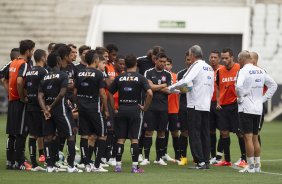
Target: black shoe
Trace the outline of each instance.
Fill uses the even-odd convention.
[[[199,164],[199,163],[194,166],[188,168],[193,169],[198,169],[201,170],[199,169],[203,170],[210,169],[209,165],[205,163],[201,163]]]

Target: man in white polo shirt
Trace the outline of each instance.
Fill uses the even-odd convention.
[[[240,71],[238,72],[236,85],[235,87],[238,99],[238,105],[239,117],[241,128],[244,134],[244,139],[246,147],[248,167],[241,170],[238,172],[249,172],[247,173],[261,172],[260,163],[260,145],[258,139],[259,126],[263,108],[263,102],[264,102],[271,98],[277,89],[277,85],[275,81],[262,69],[258,67],[253,65],[249,51],[241,51],[238,56],[238,60],[241,67]],[[263,90],[265,84],[268,88],[267,92],[263,96]]]
[[[194,161],[197,165],[192,168],[199,169],[209,169],[210,138],[209,133],[209,115],[211,100],[213,94],[214,88],[214,72],[211,66],[202,60],[203,55],[201,47],[197,45],[193,45],[189,50],[189,57],[192,64],[181,80],[168,88],[172,92],[178,89],[182,90],[184,86],[188,88],[188,87],[191,82],[193,83],[193,87],[191,91],[187,93],[187,117],[189,136],[189,140],[192,154]]]

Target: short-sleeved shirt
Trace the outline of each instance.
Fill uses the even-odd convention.
[[[110,94],[115,94],[117,91],[119,94],[118,100],[119,104],[119,107],[124,106],[136,106],[141,103],[141,94],[142,90],[146,91],[151,88],[150,87],[148,82],[145,77],[135,72],[125,72],[116,77],[111,85],[109,89]]]
[[[65,72],[68,76],[68,84],[72,84],[74,82],[75,76],[75,66],[72,62],[71,64],[68,64],[67,67],[63,68],[61,68],[61,71]],[[72,99],[73,95],[73,89],[68,89],[67,92],[67,97],[68,99]]]
[[[138,57],[137,60],[137,65],[139,69],[139,73],[142,75],[144,75],[145,71],[151,68],[155,67],[155,65],[151,59],[146,56],[142,56],[144,57]]]
[[[9,71],[9,68],[12,61],[9,62],[3,66],[0,70],[0,79],[5,78],[5,77]]]
[[[181,93],[180,95],[179,106],[179,110],[182,110],[180,111],[185,110],[186,112],[187,108],[187,102],[186,93]],[[186,68],[182,70],[177,73],[177,81],[180,81],[183,77],[185,73],[186,73],[188,69]]]
[[[81,63],[77,63],[79,64],[74,64],[74,78],[76,78],[79,71],[80,71],[86,68],[86,65],[85,65]]]
[[[153,84],[158,85],[163,84],[167,84],[167,86],[170,86],[172,83],[172,78],[171,74],[167,71],[166,70],[158,71],[154,68],[147,70],[144,75],[147,79],[152,81]],[[168,94],[158,91],[156,91],[153,93],[153,97],[149,110],[160,111],[168,111]]]
[[[25,88],[27,92],[28,101],[27,106],[27,110],[30,111],[40,111],[40,107],[38,101],[38,90],[40,83],[40,82],[47,73],[48,73],[47,70],[42,67],[38,66],[34,66],[27,71],[26,74]]]
[[[39,90],[39,92],[43,92],[46,104],[47,105],[51,105],[54,101],[60,92],[61,89],[63,88],[67,88],[68,84],[68,76],[65,72],[56,70],[52,70],[44,76],[40,83]]]
[[[90,68],[86,67],[88,68],[83,69],[78,72],[77,77],[75,83],[75,88],[77,89],[78,105],[78,110],[81,111],[96,111],[100,112],[100,94],[99,90],[105,87],[104,79],[103,74],[102,72],[94,68]]]

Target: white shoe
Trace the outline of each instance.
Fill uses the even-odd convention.
[[[82,173],[83,171],[79,169],[74,166],[75,167],[68,167],[67,170],[68,173]]]
[[[82,164],[74,163],[75,166],[79,169],[85,169],[86,165],[85,167],[85,164]]]
[[[35,172],[40,171],[46,171],[46,169],[42,168],[44,167],[38,166],[34,168],[31,168],[31,171]]]
[[[166,155],[161,158],[165,161],[174,162],[175,162],[175,159],[171,158],[168,154],[164,154]]]
[[[87,172],[91,172],[93,168],[92,169],[91,165],[86,165],[84,171]]]
[[[69,167],[65,165],[64,166],[63,162],[59,161],[55,163],[55,166],[61,169],[66,169]]]
[[[138,162],[142,162],[143,160],[143,155],[141,154],[139,154],[138,158]]]
[[[209,162],[211,165],[215,163],[216,163],[217,159],[216,161],[216,157],[214,157],[210,159]]]
[[[139,164],[143,166],[151,164],[149,163],[151,162],[147,159],[145,159]]]
[[[161,165],[166,166],[167,164],[164,160],[160,158],[160,160],[158,161],[154,161],[155,164],[157,164]]]
[[[108,162],[105,163],[111,166],[116,166],[116,159],[114,158],[110,158]]]
[[[255,173],[255,168],[252,168],[252,169],[248,167],[245,168],[241,170],[238,171],[241,173]]]
[[[255,172],[260,173],[261,171],[261,167],[256,167],[254,168]]]
[[[236,166],[238,166],[240,164],[241,160],[241,158],[240,158],[233,164]]]
[[[101,158],[101,160],[104,164],[105,163],[107,162],[106,158]]]
[[[58,168],[56,167],[47,167],[46,170],[46,172],[50,173],[55,172],[59,172]]]
[[[99,166],[101,167],[97,168],[94,166],[92,170],[94,172],[108,172],[108,170],[104,169],[101,165]]]

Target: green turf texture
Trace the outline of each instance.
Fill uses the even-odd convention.
[[[262,152],[261,156],[262,162],[262,170],[266,172],[277,173],[281,173],[281,175],[275,174],[258,173],[252,174],[240,173],[236,170],[230,167],[213,167],[209,170],[192,170],[187,167],[189,166],[179,166],[170,162],[167,166],[158,166],[153,164],[152,161],[155,157],[155,148],[153,144],[151,151],[151,165],[142,167],[146,172],[142,174],[134,174],[130,173],[131,163],[128,140],[124,150],[123,163],[123,173],[113,173],[113,167],[109,168],[110,173],[55,173],[35,172],[8,170],[5,169],[5,164],[6,158],[5,147],[7,135],[5,134],[6,120],[6,116],[1,115],[0,118],[0,184],[62,184],[80,184],[78,183],[87,184],[137,184],[141,183],[148,184],[160,184],[169,183],[174,184],[178,183],[185,184],[198,184],[202,183],[209,184],[213,183],[217,184],[226,183],[231,184],[248,183],[254,183],[258,184],[262,183],[266,184],[273,183],[282,183],[282,122],[277,121],[269,123],[265,123],[262,132]],[[239,149],[238,142],[235,135],[232,135],[231,148],[231,153],[232,161],[235,162],[239,157]],[[171,156],[174,156],[171,142],[170,140],[168,151]],[[188,156],[189,164],[191,167],[191,155],[188,147]],[[281,159],[276,161],[262,161],[265,160],[274,160],[276,159]],[[28,158],[28,151],[25,152]]]

